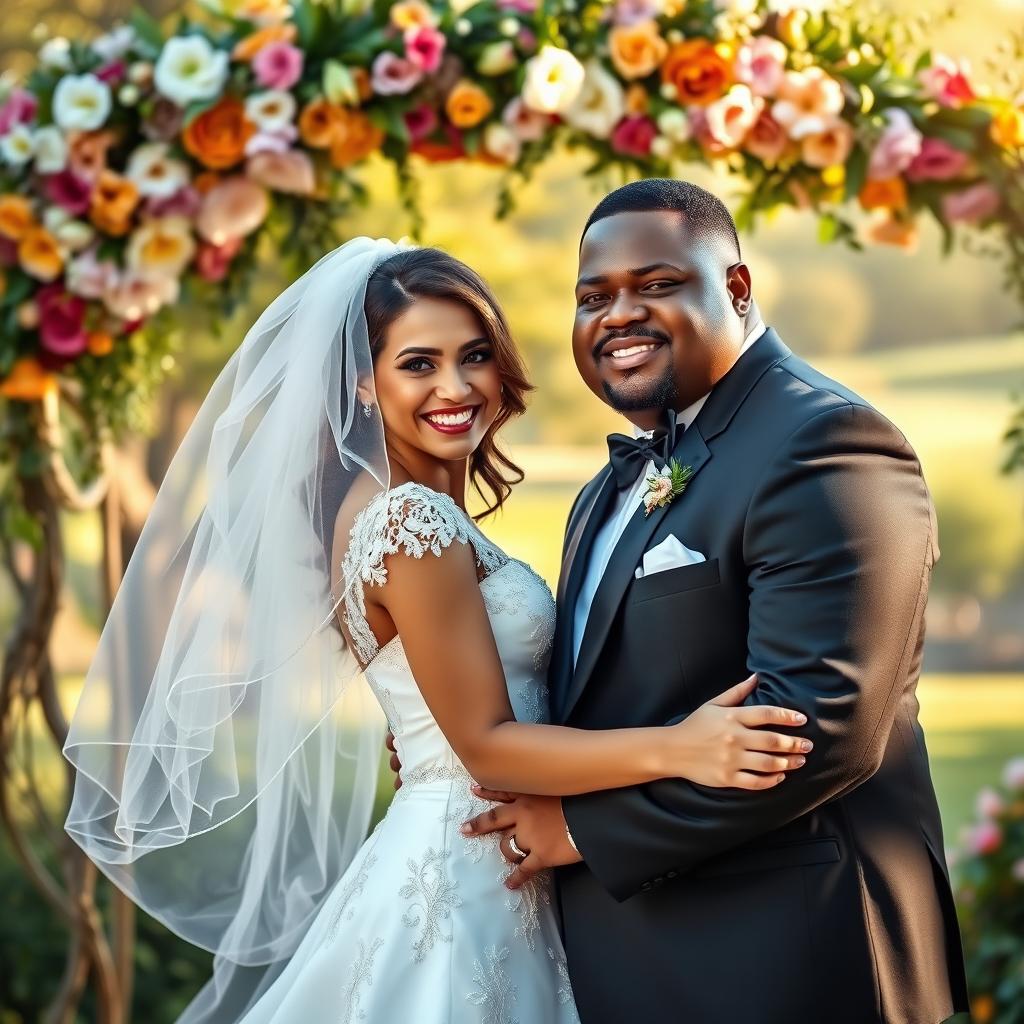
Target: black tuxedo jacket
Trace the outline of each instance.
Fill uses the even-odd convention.
[[[694,474],[684,493],[648,517],[639,509],[620,538],[595,596],[575,669],[572,664],[572,615],[595,534],[616,493],[607,467],[581,491],[568,522],[551,675],[554,720],[584,729],[670,724],[755,671],[760,683],[751,701],[802,710],[810,721],[800,732],[816,743],[806,765],[769,792],[710,789],[677,779],[564,799],[565,817],[585,862],[557,871],[557,888],[570,971],[583,1024],[670,1022],[697,1024],[935,1024],[968,1007],[960,940],[944,858],[942,832],[915,695],[922,654],[924,612],[931,569],[938,554],[934,513],[917,458],[901,433],[865,401],[796,358],[770,329],[719,383],[674,453]],[[644,552],[671,534],[707,560],[635,579]]]

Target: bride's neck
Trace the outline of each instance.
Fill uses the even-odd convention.
[[[388,448],[392,487],[411,482],[419,483],[433,490],[449,495],[464,511],[468,469],[468,460],[441,461],[421,451],[408,450],[405,446],[393,445],[389,443]]]

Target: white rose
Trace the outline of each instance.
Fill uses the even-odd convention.
[[[286,129],[292,125],[296,111],[296,102],[291,93],[283,90],[269,90],[247,97],[245,104],[246,118],[262,132],[274,133]]]
[[[688,117],[683,110],[676,108],[671,108],[662,112],[657,119],[657,125],[660,132],[669,139],[676,143],[682,143],[688,141],[691,136],[691,128]]]
[[[69,41],[63,37],[55,37],[46,41],[39,50],[39,59],[42,65],[52,70],[67,71],[71,70],[72,66]]]
[[[514,164],[519,158],[522,146],[520,140],[513,130],[503,124],[492,122],[485,129],[483,143],[486,152],[508,164]]]
[[[53,114],[56,124],[66,131],[90,131],[101,127],[110,113],[112,103],[109,86],[92,74],[87,73],[80,75],[66,75],[58,82],[53,99]]]
[[[212,99],[221,92],[228,74],[228,53],[216,50],[202,35],[171,38],[164,46],[157,62],[154,75],[157,91],[179,105],[183,106],[193,101]]]
[[[527,106],[536,111],[551,114],[564,114],[572,105],[581,91],[585,76],[583,65],[568,51],[549,45],[543,47],[539,53],[527,62],[522,97]]]
[[[8,133],[0,139],[0,158],[9,165],[17,167],[25,165],[32,158],[34,151],[34,139],[32,131],[25,125],[21,124],[16,126]]]
[[[625,100],[624,91],[619,81],[606,70],[598,60],[592,60],[587,63],[582,87],[574,103],[565,111],[564,118],[570,125],[599,139],[605,139],[609,137],[614,127],[625,114]]]
[[[168,145],[159,141],[141,145],[134,151],[129,159],[125,176],[136,185],[140,194],[147,197],[164,198],[172,196],[188,183],[189,173],[186,164],[167,155]]]
[[[671,158],[675,150],[675,143],[669,138],[663,135],[655,137],[651,144],[651,151],[652,155],[659,159],[666,160]]]
[[[120,25],[93,41],[91,45],[92,50],[105,62],[112,62],[124,56],[132,47],[136,40],[135,30],[129,25]]]
[[[36,170],[44,174],[58,173],[64,169],[67,163],[68,149],[64,135],[56,125],[49,125],[38,130],[34,138],[34,153]]]

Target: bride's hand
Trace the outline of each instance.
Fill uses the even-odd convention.
[[[768,725],[791,727],[806,724],[806,717],[798,712],[774,706],[742,706],[743,701],[757,686],[756,674],[703,705],[678,724],[669,726],[672,769],[670,774],[706,786],[760,790],[772,788],[784,780],[787,772],[800,768],[813,745],[809,740],[759,728]]]

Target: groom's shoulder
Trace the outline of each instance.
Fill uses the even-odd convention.
[[[870,426],[876,431],[889,435],[903,445],[907,444],[906,438],[896,425],[868,401],[851,388],[822,372],[797,355],[791,354],[780,361],[762,381],[770,395],[765,396],[772,402],[779,420],[784,421],[787,430],[799,430],[813,421],[824,431],[838,418],[853,419]]]

